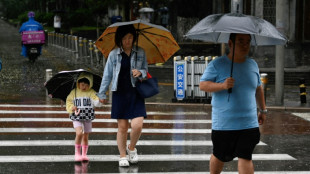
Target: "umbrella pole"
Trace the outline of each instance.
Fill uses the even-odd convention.
[[[233,48],[232,59],[231,68],[230,77],[232,77],[233,71],[234,60],[235,50],[235,41],[236,37],[233,37],[232,40],[233,44]],[[229,88],[228,91],[229,95],[228,96],[228,103],[229,101],[230,95],[232,92],[232,88]]]
[[[235,36],[233,39],[233,46],[232,61],[231,68],[230,77],[232,77],[233,71],[234,60],[235,50]],[[232,93],[232,88],[229,88],[228,91],[228,93]]]
[[[137,60],[137,56],[138,52],[137,54],[138,49],[138,45],[139,31],[139,27],[140,23],[138,23],[138,27],[136,31],[136,49],[135,62],[135,69],[136,67]]]
[[[74,77],[73,76],[74,82],[71,88],[71,89],[75,89],[75,93],[73,105],[76,106],[76,95],[77,97],[76,92],[78,87],[76,86],[77,84],[77,80],[81,73],[79,73],[78,76]]]

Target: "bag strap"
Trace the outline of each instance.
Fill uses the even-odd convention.
[[[147,73],[147,79],[153,78],[152,77],[148,71]]]

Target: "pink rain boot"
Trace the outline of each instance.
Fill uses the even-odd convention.
[[[87,157],[88,145],[82,145],[82,160],[85,161],[89,161],[89,158]]]
[[[82,161],[81,150],[81,145],[77,144],[75,144],[75,161],[77,162],[81,162]]]

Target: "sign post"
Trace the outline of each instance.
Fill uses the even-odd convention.
[[[186,77],[187,68],[186,61],[182,60],[178,61],[175,61],[175,74],[175,82],[176,96],[177,100],[183,100],[186,96],[186,90],[187,86]]]

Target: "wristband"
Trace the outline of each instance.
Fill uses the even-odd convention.
[[[266,109],[259,109],[259,112],[263,114],[267,114],[268,112],[268,110]]]

